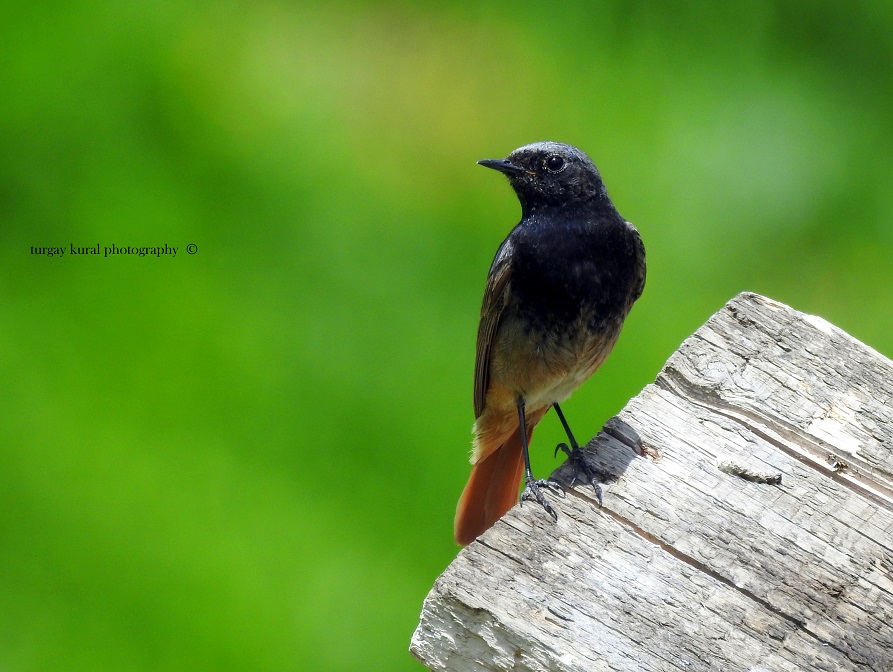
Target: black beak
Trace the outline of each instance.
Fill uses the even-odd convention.
[[[501,172],[507,175],[527,173],[528,171],[512,163],[506,159],[484,159],[477,162],[477,163],[484,166]]]

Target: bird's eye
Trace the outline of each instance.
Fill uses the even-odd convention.
[[[553,173],[561,172],[566,166],[566,162],[561,156],[555,155],[548,156],[545,161],[545,166],[547,170]]]

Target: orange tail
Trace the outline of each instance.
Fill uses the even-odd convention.
[[[518,501],[520,485],[524,467],[520,427],[519,425],[504,443],[484,458],[473,465],[470,477],[459,500],[454,525],[455,540],[461,545],[467,545],[489,528]],[[527,430],[528,444],[532,435],[533,424]]]

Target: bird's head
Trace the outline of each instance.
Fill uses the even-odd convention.
[[[526,145],[515,150],[503,159],[485,159],[477,162],[482,165],[500,171],[507,176],[518,197],[525,215],[546,208],[572,209],[596,206],[601,203],[610,206],[610,201],[598,170],[589,156],[574,146],[558,142],[544,141]]]

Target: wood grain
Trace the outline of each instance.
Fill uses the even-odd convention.
[[[637,670],[835,670],[893,672],[893,363],[828,323],[754,294],[739,294],[678,348],[658,376],[586,448],[594,465],[617,477],[603,486],[602,508],[590,486],[577,484],[557,503],[557,524],[533,504],[515,507],[487,533],[459,553],[428,594],[410,651],[431,670]],[[569,484],[572,470],[565,464],[552,477]]]

